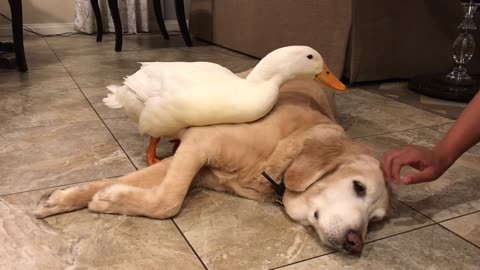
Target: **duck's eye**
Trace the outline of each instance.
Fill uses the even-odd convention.
[[[362,197],[364,196],[366,192],[366,188],[365,187],[360,181],[354,180],[353,182],[353,186],[354,190],[357,195],[357,196]]]
[[[319,218],[319,213],[320,212],[316,211],[314,213],[314,217],[317,221]]]
[[[307,58],[309,59],[313,59],[313,55],[308,55]]]

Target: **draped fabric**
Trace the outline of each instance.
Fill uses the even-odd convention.
[[[119,11],[122,23],[122,28],[123,32],[131,33],[146,32],[150,31],[148,16],[147,0],[118,0]],[[90,0],[76,0],[76,13],[74,23],[74,28],[78,31],[91,34],[96,32],[96,22]],[[105,32],[114,32],[114,27],[112,18],[108,6],[107,0],[98,0],[102,18],[103,26]]]

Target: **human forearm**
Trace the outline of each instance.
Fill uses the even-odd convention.
[[[433,150],[444,162],[450,165],[472,146],[480,140],[480,92],[476,94],[476,95],[465,109],[461,115],[443,139],[437,143]]]

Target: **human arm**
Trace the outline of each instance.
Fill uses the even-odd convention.
[[[389,180],[400,181],[400,170],[403,166],[409,165],[419,170],[417,173],[406,175],[403,179],[404,184],[412,184],[432,181],[438,178],[467,150],[480,140],[480,91],[471,101],[454,124],[443,138],[431,149],[427,149],[414,146],[407,146],[403,148],[385,153],[382,166],[385,176]]]

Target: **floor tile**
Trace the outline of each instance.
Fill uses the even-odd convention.
[[[93,87],[105,87],[111,84],[120,84],[125,76],[132,74],[138,70],[141,66],[137,62],[141,61],[138,55],[135,51],[128,51],[126,52],[122,52],[112,56],[92,55],[73,57],[72,59],[62,60],[63,64],[80,88]]]
[[[1,134],[0,147],[0,194],[5,194],[43,188],[114,176],[123,175],[135,169],[103,124],[99,120],[80,123],[21,129]]]
[[[374,107],[386,113],[397,116],[402,118],[407,119],[417,124],[424,126],[430,126],[448,123],[453,122],[453,120],[448,118],[443,117],[436,114],[431,113],[427,111],[419,109],[397,101],[360,89],[349,89],[349,90],[345,97],[349,98],[361,104],[366,104]]]
[[[257,202],[222,193],[197,189],[192,191],[184,203],[184,207],[178,216],[174,219],[185,236],[209,269],[266,269],[331,252],[329,248],[321,244],[314,230],[295,223],[287,217],[282,208],[277,205]]]
[[[393,115],[387,113],[373,106],[366,104],[362,104],[355,100],[345,97],[349,94],[336,95],[337,120],[344,128],[351,138],[370,136],[392,132],[407,130],[422,127],[422,126],[412,121]]]
[[[446,134],[453,125],[455,123],[448,123],[450,124],[446,124],[438,125],[430,127],[430,129]],[[480,147],[480,143],[479,141],[476,145],[476,146]],[[479,147],[478,149],[480,149]]]
[[[143,33],[135,35],[130,35],[124,36],[124,40],[134,45],[137,49],[142,50],[164,48],[173,48],[186,47],[185,43],[180,32],[169,32],[169,40],[165,40],[161,34],[153,34],[147,33],[143,34]],[[199,40],[193,39],[192,41],[194,47],[201,46],[206,46],[211,44]]]
[[[457,218],[446,221],[440,224],[442,225],[460,236],[468,240],[476,245],[480,248],[480,211],[472,214]]]
[[[372,243],[365,245],[361,258],[345,254],[337,253],[310,260],[279,269],[286,270],[310,270],[363,269],[440,269],[477,269],[480,264],[480,250],[459,237],[437,225],[434,225]]]
[[[98,119],[98,117],[78,88],[64,89],[51,89],[47,87],[45,89],[39,90],[24,90],[0,92],[0,132],[20,128],[24,128],[49,125],[81,122]]]
[[[224,49],[212,46],[201,46],[195,47],[168,49],[169,48],[141,51],[128,51],[112,55],[93,55],[79,56],[72,59],[62,60],[63,64],[81,88],[90,87],[105,87],[110,84],[118,84],[122,83],[125,76],[130,75],[139,70],[140,66],[139,62],[166,61],[185,61],[189,62],[196,61],[206,61],[220,64],[228,68],[234,72],[239,72],[252,68],[258,61],[258,60],[236,53],[231,52]]]
[[[435,126],[430,127],[430,129],[437,131],[444,134],[448,134],[447,133],[452,127],[454,123],[449,123],[451,124],[446,124]],[[479,148],[474,149],[470,149],[470,151],[476,151],[477,149],[480,150],[480,142],[479,142],[475,145]],[[480,153],[479,151],[478,153]]]
[[[30,70],[27,72],[19,72],[15,70],[0,70],[0,92],[15,91],[21,90],[28,91],[42,91],[47,88],[51,90],[56,89],[62,90],[67,89],[77,88],[77,86],[65,69],[62,67],[55,67],[53,68],[34,70]]]
[[[428,111],[452,119],[457,119],[465,107],[466,103],[448,101],[434,98],[418,94],[408,89],[408,81],[400,81],[398,82],[387,82],[368,84],[363,84],[358,87],[372,92],[376,94],[384,96],[426,111]]]
[[[331,252],[331,250],[320,242],[316,233],[311,229],[295,223],[286,215],[281,207],[273,204],[260,203],[236,197],[226,194],[203,190],[194,190],[188,197],[181,212],[175,219],[181,230],[206,264],[211,269],[223,269],[227,267],[231,269],[266,269],[301,260]],[[431,220],[405,206],[397,201],[394,202],[397,215],[387,221],[374,223],[370,226],[366,241],[371,241],[431,224]]]
[[[149,143],[149,136],[141,136],[139,133],[137,124],[127,118],[119,118],[117,119],[106,119],[105,123],[137,168],[143,168],[148,166],[146,159],[146,150]],[[157,156],[164,157],[172,155],[172,148],[173,144],[168,142],[169,138],[163,138],[157,146]]]
[[[16,194],[0,198],[0,214],[2,218],[0,225],[0,239],[4,240],[0,248],[0,261],[10,269],[70,269],[159,269],[203,269],[201,264],[171,220],[157,220],[138,217],[93,214],[85,210],[54,216],[43,220],[34,219],[30,214],[41,196],[46,190]]]
[[[109,108],[104,104],[102,100],[111,92],[105,87],[94,87],[92,88],[82,88],[81,90],[87,98],[95,110],[102,119],[119,118],[128,117],[123,108],[117,109],[113,109]]]
[[[369,242],[401,233],[421,227],[429,225],[434,223],[433,221],[402,203],[393,197],[391,203],[393,209],[390,217],[382,221],[376,222],[372,222],[369,224],[368,231],[365,242]]]
[[[35,37],[33,38],[25,39],[24,44],[27,63],[29,70],[51,68],[62,68],[63,66],[62,64],[54,53],[50,48],[44,38]]]
[[[478,191],[478,184],[480,180],[480,169],[477,164],[480,164],[480,148],[474,147],[457,160],[438,180],[433,182],[414,185],[393,185],[394,189],[399,199],[423,213],[438,222],[443,220],[470,213],[475,211],[480,210],[480,194]],[[376,136],[359,139],[359,141],[366,143],[374,150],[379,159],[385,151],[397,149],[408,144],[412,144],[426,147],[430,147],[444,135],[427,128]],[[415,170],[406,168],[408,169],[402,171],[402,175],[408,172],[412,172]]]
[[[125,52],[134,50],[137,48],[128,42],[123,41],[122,52],[117,52],[114,50],[115,46],[115,36],[112,34],[104,34],[103,37],[102,42],[96,42],[96,35],[88,35],[80,34],[67,37],[49,37],[45,39],[50,47],[60,59],[62,62],[66,60],[72,60],[79,56],[96,55],[100,57],[117,55]]]

